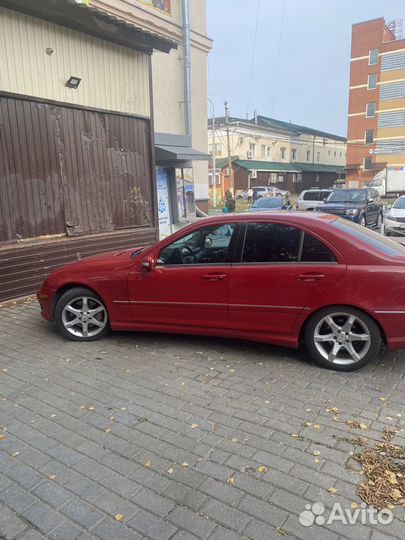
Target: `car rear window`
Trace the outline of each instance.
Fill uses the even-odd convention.
[[[330,223],[332,226],[337,228],[343,232],[348,234],[356,240],[359,240],[371,246],[375,249],[386,255],[394,257],[405,257],[405,246],[387,238],[380,234],[365,227],[359,225],[348,220],[344,220],[339,218]]]

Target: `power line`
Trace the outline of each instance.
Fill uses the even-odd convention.
[[[253,40],[252,55],[251,60],[250,73],[248,89],[248,97],[247,102],[246,113],[249,114],[250,101],[251,97],[251,92],[253,76],[256,47],[258,28],[260,8],[260,0],[257,0],[256,16],[256,20]]]
[[[278,82],[278,77],[280,60],[281,44],[283,35],[284,21],[285,10],[286,0],[283,0],[281,18],[280,28],[276,60],[275,78],[273,86],[273,91],[271,103],[271,114],[273,114],[274,105],[275,101],[276,93]]]

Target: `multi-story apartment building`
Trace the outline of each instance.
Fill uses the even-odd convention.
[[[346,174],[348,186],[353,187],[361,186],[371,180],[378,171],[386,167],[401,168],[405,167],[405,40],[401,39],[402,29],[402,21],[386,22],[383,17],[353,25],[352,33],[348,124],[348,144]]]
[[[249,186],[274,184],[278,187],[287,189],[295,193],[307,188],[316,186],[329,187],[344,176],[343,168],[346,161],[346,138],[307,127],[277,120],[255,114],[253,119],[245,119],[232,117],[228,119],[230,145],[234,174],[234,187],[236,192],[245,189]],[[210,155],[215,152],[217,173],[216,178],[218,197],[230,185],[226,157],[228,153],[226,118],[215,118],[214,129],[212,119],[209,120],[208,140]],[[212,196],[213,177],[210,173],[210,191]],[[220,175],[218,168],[222,171]]]

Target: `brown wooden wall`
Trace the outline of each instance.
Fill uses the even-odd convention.
[[[0,244],[55,234],[78,235],[135,227],[153,227],[155,223],[150,128],[149,120],[130,116],[102,112],[21,99],[7,96],[0,96]]]
[[[118,231],[110,233],[90,235],[75,237],[65,237],[60,239],[16,244],[16,245],[0,247],[0,301],[16,298],[35,293],[46,277],[52,270],[78,258],[94,255],[106,251],[124,249],[151,244],[156,241],[156,229],[148,227],[140,227],[134,229]]]

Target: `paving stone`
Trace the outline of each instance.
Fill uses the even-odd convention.
[[[47,535],[63,523],[67,519],[62,515],[54,511],[50,507],[40,503],[34,503],[22,513],[22,517],[45,535]]]
[[[178,507],[171,512],[168,517],[169,520],[180,528],[184,529],[194,534],[200,538],[206,538],[214,529],[216,525],[214,522],[191,511],[185,508]]]
[[[251,519],[250,515],[239,510],[230,507],[230,506],[218,501],[209,501],[202,510],[202,513],[217,523],[224,525],[228,528],[241,532],[244,529]]]
[[[92,506],[77,498],[74,498],[63,506],[60,510],[64,515],[70,518],[78,524],[85,529],[89,529],[89,528],[94,526],[104,518],[105,514],[101,512]]]
[[[167,540],[172,537],[177,530],[177,528],[163,519],[158,518],[154,515],[142,510],[126,524],[138,531],[141,535],[143,534],[155,540]]]
[[[29,493],[15,484],[0,492],[0,500],[18,513],[21,513],[37,500]]]

